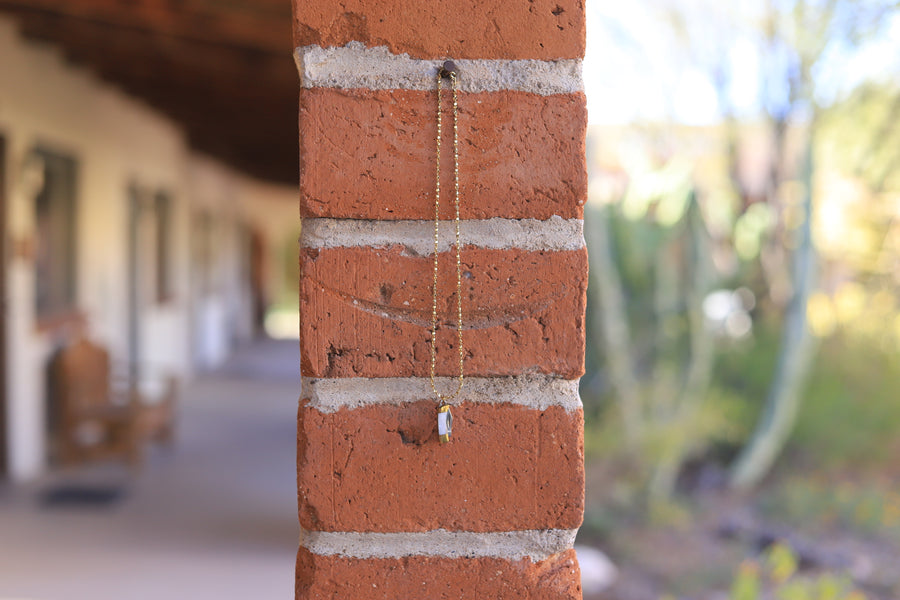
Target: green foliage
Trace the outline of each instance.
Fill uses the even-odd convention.
[[[900,444],[900,362],[897,352],[871,344],[850,335],[840,335],[825,341],[816,364],[806,393],[807,399],[801,411],[790,447],[802,456],[814,457],[818,467],[837,472],[860,473],[894,467]]]
[[[734,247],[737,254],[742,260],[749,261],[758,257],[761,248],[773,229],[776,220],[770,207],[762,203],[757,203],[752,205],[736,220],[734,228]]]
[[[825,159],[849,176],[858,177],[874,190],[900,190],[900,173],[897,168],[900,157],[897,148],[900,141],[900,90],[896,85],[869,84],[859,87],[847,98],[825,112],[822,125]]]
[[[816,468],[835,475],[850,474],[859,475],[893,468],[900,445],[900,362],[896,344],[878,344],[860,333],[868,327],[855,321],[845,332],[822,341],[805,390],[801,410],[787,449],[795,461],[814,460]],[[746,424],[754,422],[761,408],[776,360],[779,322],[771,319],[756,326],[753,341],[722,347],[716,358],[714,387],[725,391],[733,399],[731,411],[741,422],[731,438],[739,444],[746,436]],[[865,310],[860,318],[867,318]]]
[[[739,570],[731,589],[730,600],[758,600],[760,596],[761,581],[758,566],[754,563],[749,562],[742,565]]]
[[[686,521],[685,509],[670,498],[658,498],[652,506],[641,502],[647,492],[648,481],[652,474],[652,468],[678,447],[684,450],[686,459],[701,457],[715,446],[734,446],[746,438],[752,414],[743,398],[722,387],[714,386],[706,391],[702,405],[690,418],[661,418],[646,421],[640,449],[642,462],[638,463],[630,458],[627,452],[617,406],[613,405],[585,421],[585,447],[586,459],[617,463],[622,466],[617,470],[615,490],[604,490],[610,494],[603,499],[613,514],[596,514],[595,529],[608,530],[609,522],[621,518],[623,512],[632,513],[641,512],[654,523],[675,524]],[[647,398],[654,388],[652,384],[642,385],[643,397]]]
[[[739,399],[743,416],[751,423],[755,421],[761,409],[775,367],[779,342],[779,330],[781,322],[774,320],[759,322],[754,330],[753,338],[742,342],[723,346],[717,354],[715,368],[715,384]],[[749,428],[745,428],[744,433],[749,433]]]
[[[796,477],[782,482],[777,488],[763,494],[758,501],[760,510],[770,518],[809,529],[815,527],[822,529],[839,528],[857,533],[900,543],[900,493],[878,483],[858,484],[847,481],[835,485],[832,481],[823,482],[801,477]]]
[[[644,158],[634,169],[634,149],[610,170],[619,178],[627,170],[627,184],[614,179],[602,201],[610,226],[609,244],[624,297],[620,321],[627,323],[629,345],[601,344],[596,323],[589,323],[587,372],[582,392],[588,420],[586,442],[589,457],[601,455],[608,474],[601,501],[588,506],[586,524],[605,530],[622,526],[623,515],[676,525],[691,517],[692,508],[686,497],[646,503],[655,473],[676,448],[680,460],[727,461],[745,444],[773,388],[773,374],[799,354],[782,341],[782,329],[809,317],[810,330],[823,341],[804,384],[791,386],[791,405],[800,407],[785,455],[777,452],[776,477],[763,489],[762,512],[810,532],[833,525],[900,541],[900,496],[889,490],[898,473],[894,458],[900,454],[900,326],[897,270],[900,242],[897,202],[900,185],[900,90],[895,83],[868,83],[822,95],[819,85],[833,69],[820,69],[896,20],[897,2],[792,2],[753,6],[751,16],[729,3],[710,3],[699,20],[689,10],[674,16],[682,23],[687,58],[709,73],[720,94],[721,125],[700,131],[670,126],[646,133]],[[714,257],[719,286],[752,288],[757,298],[752,337],[736,343],[716,341],[711,379],[694,397],[697,407],[688,413],[670,410],[679,403],[693,329],[686,308],[692,283],[686,270],[667,268],[667,249],[674,256],[692,242],[682,228],[694,195],[710,233],[709,255]],[[733,583],[731,600],[847,600],[863,598],[836,574],[804,578],[788,548],[779,546],[763,560],[743,564]],[[778,90],[779,98],[760,97],[759,121],[750,122],[728,103],[734,41],[758,45],[760,90]],[[609,354],[626,354],[634,378],[642,424],[637,450],[629,446],[623,431],[623,397],[609,373]],[[798,247],[797,230],[811,222],[819,255],[818,292],[790,268]],[[799,173],[800,155],[807,152],[817,158],[804,173]],[[788,478],[797,468],[817,473],[818,480]],[[877,471],[886,484],[857,485]],[[771,181],[747,174],[752,166]],[[808,220],[801,208],[816,206]],[[793,318],[786,316],[793,297]],[[597,294],[596,278],[588,294]]]
[[[788,545],[778,544],[770,549],[762,560],[745,562],[739,569],[731,588],[729,600],[760,600],[771,597],[780,600],[865,600],[865,596],[853,587],[847,578],[828,573],[810,577],[804,577],[798,574],[798,560]]]
[[[589,303],[593,309],[588,328],[587,377],[582,387],[588,418],[587,451],[602,451],[609,460],[617,455],[631,463],[628,475],[637,493],[657,502],[658,506],[647,505],[653,514],[675,514],[666,506],[683,463],[733,432],[730,398],[725,392],[716,394],[721,402],[711,403],[710,372],[714,357],[715,338],[702,312],[702,302],[715,279],[710,266],[708,236],[700,210],[683,171],[666,166],[660,170],[658,180],[646,190],[630,193],[617,209],[589,212],[586,231],[592,258],[593,277],[596,283],[589,291]],[[621,418],[593,421],[600,416]]]
[[[670,15],[680,59],[709,74],[719,96],[720,125],[701,130],[672,126],[647,126],[631,132],[607,186],[595,186],[588,212],[601,206],[609,226],[603,279],[592,276],[588,314],[598,312],[597,288],[621,287],[621,308],[603,316],[604,328],[589,317],[586,377],[581,391],[587,407],[589,451],[626,457],[634,489],[669,496],[682,465],[691,459],[738,458],[732,485],[756,485],[780,456],[787,436],[795,456],[814,456],[828,465],[886,464],[900,449],[900,403],[897,353],[876,353],[863,342],[887,331],[900,337],[896,259],[900,252],[896,210],[900,168],[900,89],[894,83],[864,82],[822,94],[822,61],[834,62],[837,46],[849,54],[882,37],[897,11],[896,2],[798,2],[747,8],[711,3],[702,18],[673,4]],[[753,290],[759,302],[755,310],[753,340],[729,346],[696,326],[696,301],[721,280]],[[736,40],[757,46],[762,90],[780,90],[777,98],[760,96],[758,120],[751,122],[729,102],[732,53]],[[854,286],[878,301],[864,308],[869,315],[850,323],[842,315],[841,300],[853,300],[853,294],[838,292]],[[714,265],[699,286],[691,253],[700,247]],[[826,340],[823,357],[815,359],[816,343],[810,332]],[[703,223],[702,234],[688,228],[693,211]],[[834,330],[848,334],[840,348],[832,348]],[[624,324],[615,336],[602,337],[609,324]],[[747,435],[753,423],[759,423],[755,436]],[[590,247],[593,269],[598,248]]]

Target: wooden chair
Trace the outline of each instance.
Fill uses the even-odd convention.
[[[52,361],[50,370],[52,394],[55,402],[55,448],[60,464],[67,465],[113,458],[123,459],[136,468],[141,464],[143,445],[150,440],[172,442],[174,431],[177,380],[171,377],[166,380],[165,391],[158,402],[150,403],[141,395],[135,382],[117,385],[111,372],[109,354],[105,349],[82,338],[60,351]]]

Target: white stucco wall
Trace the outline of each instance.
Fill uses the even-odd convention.
[[[33,238],[35,185],[28,180],[30,154],[36,146],[73,156],[77,162],[77,308],[86,316],[88,335],[106,345],[117,358],[127,355],[127,251],[128,187],[134,182],[168,190],[177,199],[183,198],[183,171],[187,148],[181,133],[171,122],[83,71],[70,67],[52,47],[23,42],[10,21],[0,21],[0,133],[7,139],[10,229],[12,240]],[[56,346],[56,331],[38,329],[34,311],[34,269],[27,257],[13,257],[9,266],[9,378],[7,394],[11,445],[10,468],[13,479],[24,479],[42,470],[46,455],[44,370],[47,359]],[[167,305],[144,322],[149,329],[157,330],[153,320],[174,329],[187,323],[187,301]],[[169,342],[170,366],[185,372],[187,347]],[[175,244],[185,246],[186,228],[177,226],[183,218],[176,218]],[[186,290],[187,270],[176,266],[176,285]],[[175,212],[186,213],[186,202],[180,201]]]

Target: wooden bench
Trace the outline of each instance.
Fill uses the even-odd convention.
[[[121,459],[136,467],[141,464],[143,447],[149,441],[171,442],[174,436],[177,378],[167,377],[160,397],[154,403],[140,393],[137,382],[116,380],[111,372],[109,352],[84,338],[60,350],[51,363],[50,378],[54,419],[54,451],[60,464],[67,465],[110,459]]]

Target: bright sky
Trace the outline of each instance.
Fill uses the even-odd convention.
[[[609,1],[587,0],[587,51],[583,67],[590,124],[622,124],[637,121],[657,121],[669,119],[688,124],[710,124],[718,119],[717,95],[708,70],[692,66],[674,39],[671,26],[663,21],[653,6],[659,6],[660,0]],[[826,59],[815,73],[819,101],[828,103],[865,79],[893,77],[895,82],[900,72],[900,17],[894,15],[879,36],[854,49],[832,45],[825,54]],[[729,100],[740,114],[751,116],[758,111],[760,86],[758,50],[751,37],[724,40],[730,45],[725,61],[731,80],[727,87]],[[717,6],[712,0],[669,0],[687,15],[694,39],[712,39],[709,44],[700,43],[701,56],[722,62],[715,47]],[[743,3],[752,12],[755,3],[745,0],[726,0]],[[769,84],[769,93],[778,95],[777,85]]]

